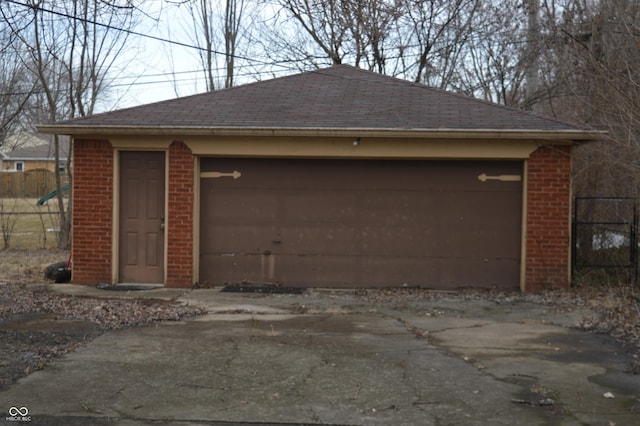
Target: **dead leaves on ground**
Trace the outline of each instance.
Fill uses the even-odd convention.
[[[46,285],[33,285],[0,283],[0,324],[4,323],[4,327],[0,329],[0,375],[0,389],[33,372],[42,369],[52,360],[61,356],[105,331],[120,329],[163,321],[177,321],[184,318],[204,313],[203,309],[168,301],[143,299],[102,299],[64,295],[53,291]],[[44,325],[51,319],[57,324],[53,327]],[[78,324],[82,322],[96,326],[86,326]]]
[[[51,291],[46,285],[40,286],[30,286],[18,284],[0,284],[0,319],[24,313],[33,312],[45,313],[54,315],[56,319],[67,320],[84,320],[94,322],[101,330],[114,330],[161,321],[176,321],[204,313],[203,309],[172,302],[158,300],[112,299],[77,297],[61,294]]]
[[[568,312],[576,310],[588,310],[594,314],[583,318],[578,327],[588,331],[610,335],[623,344],[635,357],[633,371],[640,374],[640,289],[632,285],[610,286],[578,287],[567,289],[551,290],[535,293],[525,293],[494,290],[471,289],[458,291],[434,291],[412,288],[395,288],[368,290],[361,290],[356,294],[374,303],[390,303],[401,306],[422,301],[432,301],[444,298],[456,298],[462,300],[488,300],[498,304],[524,302],[545,305],[559,312]]]

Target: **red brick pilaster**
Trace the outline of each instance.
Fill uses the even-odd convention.
[[[528,162],[527,195],[528,210],[527,217],[526,256],[525,291],[536,291],[544,289],[569,287],[570,281],[571,171],[571,146],[542,146],[531,155]]]
[[[176,141],[169,147],[168,186],[168,216],[166,222],[168,253],[166,269],[167,275],[166,287],[190,287],[193,283],[193,249],[194,163],[192,152],[183,142]]]
[[[96,284],[102,282],[111,282],[112,256],[113,170],[113,148],[107,140],[75,140],[73,147],[73,165],[74,171],[72,197],[72,257],[73,261],[72,276],[72,282],[79,284]]]

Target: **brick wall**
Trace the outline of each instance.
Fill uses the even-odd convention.
[[[194,163],[192,153],[188,147],[182,142],[174,142],[169,149],[169,160],[168,215],[166,223],[166,229],[168,233],[167,248],[168,255],[166,268],[167,274],[167,287],[190,287],[193,283],[193,220],[194,188]]]
[[[113,150],[111,145],[108,141],[100,140],[76,140],[74,144],[74,163],[72,227],[72,245],[73,267],[72,279],[74,283],[83,284],[96,284],[102,282],[111,282],[112,232],[113,178]]]
[[[112,262],[112,218],[114,197],[113,190],[113,149],[109,141],[93,140],[77,140],[74,145],[74,164],[73,199],[83,201],[73,203],[73,282],[80,284],[96,284],[100,282],[111,282]],[[169,149],[168,204],[168,215],[166,220],[167,246],[166,285],[170,287],[190,287],[193,281],[193,227],[194,165],[191,151],[181,142],[174,142]]]
[[[525,291],[536,291],[545,288],[569,287],[570,255],[571,170],[571,146],[544,146],[535,151],[530,157],[528,163],[528,206],[527,227]]]

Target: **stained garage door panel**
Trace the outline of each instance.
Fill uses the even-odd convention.
[[[492,286],[516,288],[519,283],[521,209],[521,182],[516,180],[480,180],[479,176],[522,175],[522,162],[458,161],[381,161],[315,160],[216,159],[202,158],[201,171],[241,172],[241,178],[202,179],[200,280],[212,282],[230,282],[236,280],[267,280],[291,285],[339,287],[414,285],[439,288],[463,286]]]
[[[353,252],[357,244],[356,230],[354,228],[338,227],[297,228],[292,226],[285,229],[276,226],[242,225],[232,225],[226,224],[214,227],[208,227],[207,231],[201,233],[200,244],[202,253],[216,253],[220,255],[237,255],[262,254],[266,251],[272,251],[276,250],[280,253],[291,253],[300,255],[332,253],[345,255]]]
[[[205,282],[218,284],[246,282],[279,282],[294,286],[307,286],[312,279],[316,286],[329,287],[350,287],[356,280],[354,269],[350,267],[352,259],[340,255],[326,256],[306,256],[282,254],[278,255],[251,254],[247,255],[227,254],[223,255],[203,255],[200,260],[207,263],[207,268],[216,271],[215,277]]]
[[[200,241],[201,249],[202,253],[235,254],[240,255],[261,253],[271,247],[273,235],[277,232],[275,227],[266,226],[234,225],[211,227],[206,233],[202,233]]]

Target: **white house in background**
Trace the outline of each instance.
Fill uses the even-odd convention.
[[[63,171],[66,170],[69,150],[69,138],[61,138],[60,145],[59,159],[56,164],[54,142],[35,136],[25,144],[9,151],[0,152],[0,172],[20,172],[41,169],[55,171],[56,167]],[[36,139],[40,142],[39,144],[31,145]]]
[[[22,148],[31,147],[49,143],[51,137],[47,135],[43,135],[38,133],[20,132],[4,138],[6,139],[0,141],[0,153],[7,153]]]

